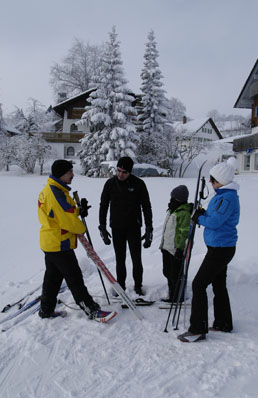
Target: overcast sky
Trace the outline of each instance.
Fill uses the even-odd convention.
[[[120,44],[125,75],[128,81],[128,87],[136,92],[140,92],[141,81],[140,76],[143,65],[143,57],[148,34],[152,28],[155,34],[159,55],[158,62],[163,75],[163,82],[168,98],[175,97],[181,100],[186,106],[188,115],[195,118],[205,116],[212,109],[217,109],[220,113],[249,115],[250,111],[234,110],[233,106],[258,56],[257,45],[257,32],[258,0],[252,0],[29,0],[0,0],[0,100],[5,114],[13,110],[15,106],[26,109],[28,98],[33,97],[46,106],[54,105],[53,94],[49,81],[51,65],[55,62],[61,62],[76,38],[92,44],[100,44],[110,38],[108,34],[115,24]]]

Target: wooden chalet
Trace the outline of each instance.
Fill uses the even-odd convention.
[[[42,136],[50,145],[55,152],[57,157],[67,159],[67,158],[71,159],[76,158],[76,154],[81,147],[80,141],[90,130],[89,125],[86,124],[77,126],[76,122],[80,120],[85,110],[85,106],[90,104],[87,100],[91,93],[96,89],[90,89],[75,96],[67,99],[63,96],[62,100],[52,108],[56,115],[60,117],[54,124],[54,132],[43,132]],[[134,106],[137,113],[137,107],[140,102],[140,97],[130,92],[129,94],[133,96],[132,106]]]
[[[89,127],[86,123],[82,126],[77,126],[76,122],[78,122],[85,111],[85,106],[88,105],[87,100],[90,94],[95,89],[91,89],[70,98],[63,98],[61,102],[60,102],[51,109],[60,117],[54,124],[54,132],[43,132],[42,136],[50,145],[56,154],[57,157],[66,159],[67,158],[71,159],[76,158],[76,154],[80,147],[81,146],[80,141],[89,131]]]

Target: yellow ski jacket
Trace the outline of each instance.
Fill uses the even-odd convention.
[[[41,224],[40,235],[40,247],[45,252],[57,252],[77,248],[77,234],[81,234],[85,232],[86,229],[82,221],[78,218],[79,214],[79,210],[72,198],[69,196],[70,187],[58,179],[52,176],[50,176],[46,185],[40,193],[38,200],[38,216]]]

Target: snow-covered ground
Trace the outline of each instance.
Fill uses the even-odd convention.
[[[121,309],[119,304],[112,304],[112,308],[118,312],[117,317],[105,325],[87,320],[83,312],[68,309],[68,315],[65,319],[42,320],[35,314],[19,325],[0,335],[0,384],[1,398],[122,398],[214,398],[249,398],[258,396],[258,300],[257,218],[258,176],[235,176],[240,186],[241,218],[239,226],[239,240],[236,254],[229,267],[228,280],[234,323],[233,334],[209,333],[206,341],[194,344],[181,343],[175,337],[184,331],[182,314],[177,332],[169,324],[168,333],[164,333],[168,312],[155,306],[140,308],[145,320],[138,321],[130,310]],[[7,304],[17,300],[42,282],[44,270],[44,259],[39,247],[39,224],[37,218],[37,195],[46,182],[48,176],[22,175],[12,172],[0,172],[1,193],[0,197],[1,223],[0,251],[1,255],[0,272],[0,310]],[[170,191],[178,184],[186,184],[190,192],[190,201],[194,196],[196,180],[192,178],[179,179],[167,178],[145,178],[149,190],[154,214],[154,240],[150,249],[143,249],[144,277],[144,287],[147,291],[146,298],[156,300],[166,295],[166,281],[162,274],[161,254],[158,248]],[[115,274],[114,252],[112,246],[104,246],[98,232],[98,210],[100,196],[105,179],[91,179],[77,174],[72,185],[72,190],[78,190],[81,197],[86,197],[92,206],[87,221],[94,247],[111,271]],[[104,308],[108,309],[95,266],[86,255],[81,246],[76,251],[89,291]],[[203,228],[197,228],[189,275],[188,297],[191,298],[191,282],[206,251],[202,236]],[[128,255],[128,294],[133,297],[133,282],[131,274],[131,262]],[[70,292],[66,291],[60,298],[67,303],[74,303]],[[212,321],[212,292],[209,288],[210,324]],[[186,327],[189,319],[189,309],[186,309]],[[7,316],[0,313],[0,320]]]

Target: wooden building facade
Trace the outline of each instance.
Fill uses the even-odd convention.
[[[250,109],[251,113],[251,134],[245,135],[242,137],[234,140],[233,145],[233,151],[237,154],[238,164],[238,169],[240,173],[250,173],[254,174],[258,173],[258,60],[257,60],[248,77],[233,108]]]

